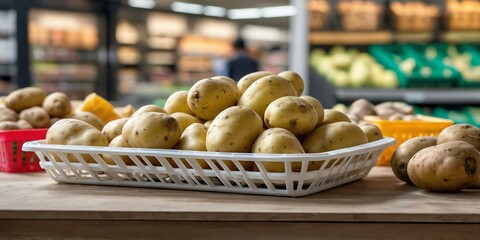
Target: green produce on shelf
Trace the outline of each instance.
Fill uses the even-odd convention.
[[[368,53],[361,53],[355,49],[346,49],[340,46],[336,46],[327,53],[322,49],[314,49],[311,54],[310,59],[310,64],[318,73],[326,78],[331,83],[338,87],[346,87],[361,88],[365,87],[388,88],[398,88],[398,79],[396,73],[386,69],[380,64]]]

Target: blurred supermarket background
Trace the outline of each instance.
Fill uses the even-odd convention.
[[[307,83],[308,94],[317,98],[328,108],[338,104],[349,104],[356,99],[365,98],[375,103],[387,101],[402,101],[415,106],[418,112],[453,119],[456,123],[465,122],[480,125],[480,0],[278,0],[260,1],[180,0],[0,0],[0,92],[2,96],[19,87],[38,86],[48,92],[63,91],[73,99],[81,99],[92,92],[96,92],[115,103],[140,105],[153,102],[161,104],[171,92],[189,88],[197,80],[222,74],[222,65],[232,54],[232,43],[238,36],[245,39],[251,55],[259,61],[260,69],[276,73],[288,69],[300,72]]]

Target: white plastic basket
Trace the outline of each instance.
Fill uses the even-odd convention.
[[[132,148],[119,148],[55,145],[45,144],[44,140],[28,142],[23,145],[23,151],[33,151],[38,155],[41,165],[56,182],[67,183],[143,187],[224,192],[297,197],[312,194],[360,179],[366,176],[375,164],[383,149],[396,143],[393,138],[386,138],[377,141],[349,148],[322,153],[310,154],[265,154],[210,152]],[[280,172],[271,172],[263,163],[279,163]],[[109,154],[116,164],[109,165],[102,159],[103,154]],[[120,156],[127,156],[132,160],[132,164],[126,165]],[[204,160],[208,167],[202,168],[198,162]],[[86,159],[91,161],[96,163],[87,163]],[[292,165],[297,166],[292,171]],[[255,169],[250,167],[256,165]]]

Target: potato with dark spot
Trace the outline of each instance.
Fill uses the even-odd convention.
[[[219,113],[228,108],[237,104],[238,98],[237,94],[227,81],[216,79],[204,79],[197,82],[193,85],[189,91],[187,98],[187,102],[189,107],[195,115],[203,119],[208,120],[214,119]]]
[[[14,121],[12,122],[18,121],[19,117],[17,113],[14,111],[4,106],[0,106],[0,122],[7,121]]]
[[[284,154],[300,154],[305,152],[301,144],[295,136],[289,131],[285,129],[281,128],[270,128],[265,131],[258,136],[252,147],[252,153]],[[285,172],[285,164],[282,160],[277,162],[262,162],[263,165],[268,172]],[[297,172],[301,169],[302,162],[291,162],[292,171]],[[259,171],[258,167],[255,163],[254,167],[254,171]]]
[[[19,124],[18,126],[17,122],[9,121],[2,121],[4,122],[0,122],[0,130],[13,130],[20,129]]]
[[[213,121],[208,129],[206,140],[206,146],[208,151],[221,152],[243,152],[247,153],[251,151],[252,146],[257,137],[263,132],[263,124],[262,120],[258,114],[250,108],[238,106],[233,106],[221,112]],[[248,169],[252,168],[252,162],[244,162],[244,167]],[[228,166],[232,169],[236,169],[232,162],[229,162]]]
[[[180,127],[176,119],[165,113],[151,112],[146,112],[144,113],[136,114],[129,119],[124,126],[122,132],[123,139],[132,147],[141,148],[155,148],[170,149],[174,147],[180,139],[181,133]]]
[[[42,107],[48,112],[50,116],[55,117],[63,117],[71,113],[72,109],[69,98],[63,93],[59,92],[55,92],[53,93],[48,95],[43,102]]]
[[[194,114],[189,107],[187,101],[188,91],[177,91],[169,96],[166,101],[164,108],[164,109],[167,113],[172,114],[176,112],[181,112],[186,113],[191,115],[195,115]]]
[[[288,96],[296,96],[296,91],[291,82],[282,77],[275,75],[269,75],[258,80],[253,83],[244,93],[240,98],[237,106],[242,106],[250,108],[256,112],[263,119],[266,109],[270,103],[277,99],[281,97]]]
[[[476,182],[480,174],[480,152],[472,145],[463,141],[453,141],[440,144],[436,146],[428,147],[421,150],[414,155],[409,162],[407,168],[408,175],[413,184],[420,188],[430,191],[439,192],[456,192],[468,187],[473,186]]]
[[[110,142],[115,138],[120,135],[121,135],[122,131],[122,130],[124,126],[128,120],[128,118],[122,118],[120,119],[114,120],[107,123],[103,128],[101,132],[107,139]]]
[[[33,129],[33,127],[28,121],[21,119],[17,121],[17,123],[20,129]]]
[[[186,113],[181,112],[177,112],[170,115],[170,116],[176,119],[179,124],[182,134],[186,128],[190,125],[194,123],[201,123],[201,121],[197,118],[193,116]]]
[[[370,142],[371,142],[379,140],[383,138],[383,136],[382,132],[378,126],[371,124],[364,124],[358,126],[363,130],[367,137],[369,143]]]
[[[419,151],[423,149],[428,147],[435,146],[437,141],[437,137],[422,136],[418,136],[420,137],[415,137],[408,140],[399,145],[395,151],[391,159],[391,167],[393,172],[396,177],[403,181],[407,183],[412,183],[408,175],[407,168],[409,162],[412,157]]]
[[[297,92],[297,96],[301,96],[304,90],[304,82],[301,76],[297,73],[293,71],[284,71],[279,73],[276,75],[283,77],[291,82]]]
[[[237,86],[237,82],[229,77],[225,76],[216,76],[211,78],[211,79],[215,79],[222,80],[228,83],[232,89],[233,89],[237,96],[237,100],[240,96],[240,93],[238,88]]]
[[[121,135],[119,135],[110,141],[108,147],[114,147],[127,148],[131,146],[125,141]],[[110,165],[117,165],[111,155],[107,154],[103,154],[103,158],[106,163]],[[120,155],[119,158],[121,160],[127,165],[134,165],[134,163],[129,156],[125,155]]]
[[[313,106],[307,101],[299,97],[290,96],[286,96],[277,99],[270,103],[266,109],[264,119],[265,123],[268,128],[283,128],[288,130],[296,136],[304,135],[312,131],[316,127],[318,120],[318,115]]]
[[[37,106],[41,106],[46,96],[45,92],[39,88],[35,87],[25,87],[27,88],[22,88],[14,91],[10,93],[7,97],[5,101],[5,106],[17,112],[19,112],[25,109]]]
[[[238,82],[237,85],[240,95],[240,96],[256,81],[266,76],[272,75],[274,74],[266,71],[258,71],[246,75],[241,78]]]
[[[46,136],[46,140],[47,144],[71,145],[94,146],[108,146],[108,141],[104,135],[97,129],[91,125],[83,121],[76,119],[61,119],[51,126],[48,130]],[[96,161],[93,157],[88,154],[81,154],[84,160],[89,163],[96,163]],[[73,153],[66,153],[67,159],[71,162],[77,162],[80,160],[77,160]],[[57,161],[63,161],[55,153],[54,155]]]
[[[31,124],[34,128],[48,128],[50,125],[50,116],[46,111],[46,110],[40,107],[36,106],[37,107],[33,107],[26,109],[22,110],[19,115],[19,118],[25,120]]]
[[[348,122],[350,123],[351,121],[345,114],[339,111],[334,110],[330,109],[325,109],[324,112],[324,117],[322,123],[319,125],[321,126],[337,122]]]
[[[85,122],[91,125],[96,128],[100,131],[103,129],[104,125],[104,123],[94,114],[90,112],[89,112],[79,111],[81,112],[76,112],[67,116],[66,118],[68,118],[80,120]]]
[[[463,141],[471,144],[480,150],[480,129],[472,125],[468,124],[456,124],[443,129],[440,133],[437,139],[437,144],[440,144],[452,141]]]
[[[305,95],[299,97],[303,99],[304,99],[310,103],[314,108],[316,111],[318,115],[318,121],[316,127],[321,126],[322,123],[324,118],[324,108],[320,101],[313,97]]]

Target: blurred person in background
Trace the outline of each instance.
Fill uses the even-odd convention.
[[[226,69],[226,75],[231,78],[237,81],[245,75],[254,72],[258,71],[259,67],[258,62],[249,55],[245,43],[244,39],[239,38],[234,41],[233,46],[234,53],[231,59],[227,62]]]

